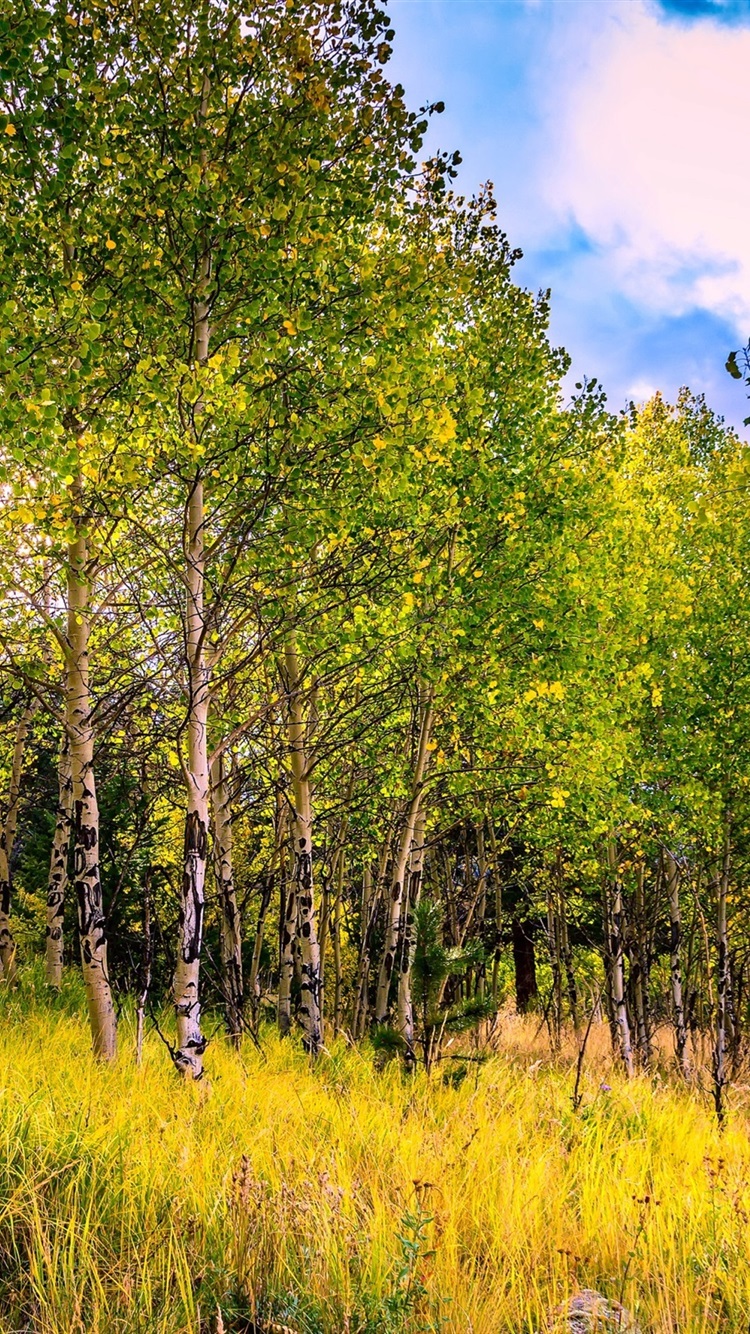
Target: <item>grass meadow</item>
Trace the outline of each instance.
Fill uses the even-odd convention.
[[[719,1133],[705,1088],[683,1088],[665,1072],[627,1082],[611,1067],[607,1029],[592,1031],[576,1111],[572,1109],[575,1051],[571,1041],[554,1057],[537,1021],[502,1016],[490,1050],[451,1050],[429,1075],[404,1076],[395,1061],[378,1070],[374,1057],[337,1041],[311,1066],[296,1041],[279,1042],[271,1028],[237,1055],[218,1033],[209,1047],[206,1080],[194,1087],[178,1081],[157,1033],[148,1034],[141,1068],[135,1065],[133,1024],[123,1015],[118,1062],[104,1069],[90,1059],[82,995],[74,978],[51,1004],[32,969],[17,992],[0,997],[0,1329],[3,1334],[198,1334],[288,1330],[296,1334],[367,1334],[438,1330],[494,1334],[537,1331],[579,1285],[623,1301],[646,1332],[747,1331],[750,1306],[750,1105],[744,1087],[735,1087],[726,1129]]]

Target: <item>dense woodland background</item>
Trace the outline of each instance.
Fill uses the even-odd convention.
[[[613,415],[595,379],[563,396],[567,357],[546,340],[548,298],[513,285],[514,251],[497,223],[490,187],[468,201],[451,190],[458,154],[420,163],[420,140],[439,103],[414,115],[384,75],[393,29],[372,0],[257,0],[245,15],[221,3],[86,3],[4,6],[0,18],[0,718],[3,728],[0,954],[9,986],[45,951],[49,987],[82,962],[95,1052],[115,1055],[117,1014],[134,1002],[140,1027],[156,1026],[178,1070],[199,1078],[207,1040],[224,1025],[237,1041],[273,1020],[314,1055],[336,1032],[373,1042],[382,1055],[430,1065],[457,1030],[487,1037],[508,1000],[546,1025],[553,1047],[603,1014],[624,1069],[671,1064],[685,1077],[710,1066],[719,1117],[728,1080],[745,1059],[750,1011],[747,871],[750,840],[749,449],[691,392]]]

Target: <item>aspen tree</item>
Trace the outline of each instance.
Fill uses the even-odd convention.
[[[70,743],[73,813],[74,886],[77,901],[81,957],[94,1054],[110,1061],[116,1055],[116,1019],[108,970],[106,933],[99,863],[99,812],[94,771],[94,736],[89,671],[90,605],[90,557],[85,517],[82,512],[83,486],[80,473],[73,486],[75,536],[68,549],[68,589],[66,689],[66,722]]]
[[[33,699],[26,704],[16,725],[8,793],[0,831],[0,964],[3,979],[9,984],[13,983],[17,970],[16,947],[11,928],[11,862],[16,833],[24,754],[30,727],[39,702]]]
[[[669,903],[670,929],[670,978],[671,996],[675,1037],[675,1054],[678,1067],[684,1078],[689,1074],[687,1051],[687,1036],[683,996],[683,981],[681,952],[682,938],[682,925],[680,903],[680,870],[674,854],[669,849],[665,852],[667,888]]]
[[[607,843],[607,861],[611,899],[610,912],[610,932],[609,951],[611,964],[612,1001],[615,1023],[619,1038],[620,1054],[628,1078],[633,1076],[633,1066],[631,1042],[625,987],[623,930],[624,926],[624,914],[621,882],[618,871],[616,842],[611,837]]]
[[[48,985],[59,991],[62,982],[64,950],[64,929],[63,924],[66,892],[68,881],[68,863],[72,821],[73,790],[72,785],[72,767],[68,731],[64,727],[60,748],[58,767],[58,796],[48,878],[46,926],[46,977]]]
[[[728,814],[725,818],[725,828],[720,868],[716,878],[716,964],[717,991],[715,1037],[712,1063],[715,1107],[719,1124],[723,1125],[725,1117],[725,1089],[727,1081],[726,1062],[729,991],[730,984],[727,921],[727,898],[731,865],[730,824]]]
[[[294,863],[292,875],[294,904],[296,908],[296,935],[301,965],[301,990],[299,1010],[306,1048],[313,1057],[318,1053],[323,1040],[320,1004],[320,958],[316,923],[313,880],[312,805],[311,779],[306,741],[308,729],[295,635],[292,631],[287,638],[284,649],[284,681],[287,694],[286,719],[292,782],[290,823]],[[290,909],[288,903],[285,918],[289,921]]]
[[[391,982],[396,956],[406,878],[416,825],[423,799],[424,782],[429,760],[429,748],[433,719],[433,695],[430,687],[422,685],[418,693],[419,727],[410,793],[399,836],[397,850],[394,860],[387,908],[386,931],[379,970],[375,1006],[375,1023],[385,1023],[389,1013]]]
[[[241,923],[235,888],[233,858],[233,837],[229,790],[224,752],[213,758],[211,766],[211,789],[213,816],[213,844],[215,877],[217,886],[220,916],[222,981],[228,1030],[235,1045],[240,1045],[244,1000]],[[254,989],[254,977],[251,981],[251,994]]]
[[[414,1040],[414,1019],[411,989],[411,974],[415,949],[414,914],[420,905],[425,847],[425,810],[421,805],[415,821],[413,842],[410,854],[408,882],[405,892],[401,918],[398,964],[397,1029],[404,1042],[404,1062],[407,1070],[412,1070],[416,1063]]]

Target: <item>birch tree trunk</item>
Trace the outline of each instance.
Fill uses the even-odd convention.
[[[200,963],[205,902],[205,889],[210,797],[210,779],[208,753],[208,718],[210,698],[210,677],[206,651],[205,584],[205,513],[204,480],[198,471],[188,495],[186,511],[186,650],[189,697],[187,724],[187,765],[183,770],[187,791],[183,870],[179,907],[177,955],[173,987],[178,1046],[172,1054],[178,1072],[197,1080],[202,1077],[206,1040],[201,1031],[200,992]],[[194,348],[197,365],[207,364],[210,338],[207,295],[211,272],[211,253],[207,247],[201,256],[198,291],[194,319]],[[201,121],[207,114],[210,82],[204,75],[200,112]],[[193,428],[197,436],[203,408],[199,400],[194,407]],[[201,167],[206,166],[206,154],[201,150]]]
[[[727,899],[731,853],[729,823],[727,819],[721,870],[717,884],[717,917],[716,930],[717,952],[717,992],[715,1041],[713,1057],[714,1097],[717,1116],[720,1126],[724,1121],[724,1089],[726,1084],[727,1013],[729,981],[729,958],[727,924]]]
[[[72,770],[69,739],[67,730],[63,729],[58,766],[58,798],[55,827],[51,849],[47,896],[46,921],[46,979],[49,986],[58,990],[62,984],[64,941],[63,919],[68,875],[68,859],[72,820]]]
[[[279,815],[279,862],[280,908],[279,975],[278,1004],[278,1024],[280,1035],[285,1036],[289,1033],[291,1026],[291,1004],[292,986],[295,968],[295,955],[297,928],[297,908],[295,883],[287,877],[285,838],[285,811],[281,809]]]
[[[367,1030],[369,1015],[369,987],[372,940],[381,899],[389,854],[389,840],[385,839],[377,866],[374,886],[370,864],[366,860],[363,868],[361,926],[362,936],[358,967],[358,975],[356,1001],[353,1023],[353,1034],[356,1039],[361,1039]]]
[[[144,886],[142,928],[143,936],[138,995],[136,1009],[136,1065],[141,1066],[142,1060],[145,1013],[151,984],[152,962],[151,903],[151,869],[146,872]]]
[[[33,700],[26,705],[16,727],[7,805],[0,833],[0,962],[3,977],[8,984],[13,984],[17,970],[16,947],[12,932],[10,919],[11,909],[11,876],[10,867],[16,833],[24,753],[30,725],[38,706],[37,701]]]
[[[244,1001],[242,959],[241,919],[237,902],[233,870],[233,842],[229,792],[223,753],[219,754],[211,765],[211,789],[214,836],[213,843],[215,875],[219,900],[220,918],[221,962],[225,1009],[228,1031],[235,1047],[239,1047],[241,1041]]]
[[[678,1067],[683,1077],[687,1078],[689,1074],[689,1066],[687,1054],[687,1035],[683,995],[683,983],[681,953],[682,930],[680,900],[680,877],[677,862],[672,853],[667,851],[666,855],[667,869],[667,884],[670,918],[670,975],[671,993],[675,1039],[675,1054]]]
[[[75,539],[68,548],[68,633],[69,659],[66,677],[66,709],[70,748],[74,825],[74,883],[77,903],[82,964],[94,1054],[103,1059],[112,1060],[116,1053],[116,1021],[108,972],[106,934],[99,866],[99,814],[93,763],[94,741],[89,675],[90,595],[87,536],[84,524],[79,520]],[[82,489],[80,477],[74,485],[79,498]]]
[[[399,957],[398,997],[397,1001],[398,1029],[405,1043],[404,1062],[407,1072],[412,1071],[416,1064],[414,1037],[413,1007],[411,989],[411,972],[415,949],[414,914],[420,902],[424,859],[424,840],[425,818],[424,811],[421,807],[415,822],[413,843],[410,858],[408,884],[405,898]]]
[[[205,582],[204,529],[204,491],[202,478],[197,476],[188,499],[187,518],[187,654],[189,686],[189,704],[187,726],[188,759],[185,774],[187,793],[183,871],[179,906],[177,956],[173,988],[177,1030],[177,1047],[172,1057],[178,1070],[193,1079],[201,1079],[206,1041],[201,1032],[199,982],[205,895],[205,884],[209,814],[209,775],[207,737],[209,702],[209,678],[205,649],[204,586]]]
[[[632,964],[633,968],[632,987],[637,1028],[637,1043],[640,1062],[643,1068],[647,1070],[651,1063],[650,1018],[648,998],[649,964],[648,956],[649,952],[648,937],[645,909],[644,882],[645,869],[642,860],[636,870],[635,910],[633,928],[634,945],[632,953]]]
[[[502,953],[502,885],[497,842],[492,811],[488,819],[488,828],[492,854],[491,874],[494,891],[494,942],[492,976],[492,994],[493,1010],[497,1013],[499,1006],[499,971]]]
[[[379,1024],[386,1022],[388,1017],[391,980],[395,961],[401,916],[404,882],[414,837],[415,827],[421,805],[425,775],[429,757],[429,745],[433,716],[432,699],[429,693],[420,702],[421,717],[416,760],[409,803],[406,813],[392,875],[390,901],[387,906],[387,918],[385,938],[378,977],[375,1010],[375,1022]]]
[[[322,1032],[320,1002],[320,956],[316,928],[312,857],[312,798],[306,747],[307,730],[301,692],[296,640],[293,634],[287,638],[284,658],[287,689],[287,730],[292,776],[292,832],[294,851],[294,868],[293,875],[297,920],[297,946],[299,953],[301,977],[300,1016],[304,1033],[304,1046],[312,1056],[317,1055],[322,1043]]]
[[[570,1017],[576,1034],[579,1029],[578,1000],[578,994],[573,963],[573,956],[570,941],[568,922],[567,905],[563,894],[561,902],[561,923],[563,962],[565,970],[566,984]]]
[[[615,1024],[619,1035],[620,1052],[627,1076],[631,1078],[633,1074],[632,1048],[625,993],[624,952],[623,930],[624,916],[621,886],[617,866],[617,856],[614,840],[609,840],[607,849],[607,853],[611,884],[612,902],[610,924],[610,950],[612,989],[612,1000]]]
[[[478,870],[478,883],[481,888],[481,892],[477,910],[477,925],[481,933],[485,919],[487,906],[487,892],[489,876],[489,864],[487,859],[484,829],[484,816],[476,825],[476,831]],[[477,995],[484,999],[486,988],[486,963],[482,963],[477,983]]]
[[[342,970],[341,937],[343,898],[343,888],[345,865],[345,854],[342,846],[338,851],[335,881],[335,894],[333,910],[332,933],[334,961],[334,1035],[338,1035],[341,1025],[342,1003]]]

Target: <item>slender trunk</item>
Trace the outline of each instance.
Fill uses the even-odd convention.
[[[51,851],[47,893],[46,936],[46,978],[48,985],[59,991],[62,981],[64,945],[64,909],[68,875],[68,860],[72,819],[72,773],[69,736],[64,728],[61,744],[58,766],[58,798],[55,827]]]
[[[480,898],[477,909],[477,923],[481,934],[486,914],[489,867],[486,852],[484,824],[484,816],[476,825],[476,832],[478,867],[478,883],[481,888]],[[482,963],[477,983],[477,994],[483,999],[485,994],[486,982],[486,965]]]
[[[145,1013],[151,984],[152,962],[151,903],[151,873],[150,868],[146,875],[144,885],[142,931],[143,935],[139,987],[136,1010],[136,1066],[142,1065],[142,1059]]]
[[[383,842],[373,887],[370,864],[364,863],[363,876],[361,925],[362,937],[358,968],[357,998],[353,1023],[353,1032],[356,1039],[363,1037],[368,1025],[370,1006],[369,985],[373,934],[383,893],[390,849],[389,838]]]
[[[573,956],[570,941],[567,913],[567,906],[563,895],[561,904],[562,912],[561,921],[563,961],[566,979],[566,986],[570,1016],[575,1032],[578,1033],[579,1026],[578,1003],[578,995],[573,962]]]
[[[335,866],[324,870],[321,879],[320,909],[318,917],[319,979],[319,1002],[321,1018],[324,1014],[325,998],[325,970],[326,956],[329,933],[330,907],[330,880],[335,872]],[[322,861],[325,868],[326,858],[324,844]]]
[[[10,924],[11,902],[11,862],[16,832],[24,752],[31,722],[38,707],[37,701],[33,700],[26,705],[16,727],[7,806],[0,833],[0,963],[3,977],[9,985],[13,983],[17,972],[16,947]]]
[[[532,925],[529,921],[523,922],[514,917],[511,924],[515,980],[516,1008],[519,1014],[527,1013],[538,996],[535,950]]]
[[[322,1033],[320,1003],[320,959],[315,915],[312,854],[312,798],[306,747],[307,730],[300,687],[299,665],[295,638],[291,634],[285,645],[285,668],[288,695],[287,708],[287,730],[291,764],[293,804],[292,817],[292,831],[294,851],[294,886],[296,898],[297,936],[301,974],[300,1015],[304,1033],[304,1045],[311,1055],[317,1055],[322,1043]]]
[[[360,925],[361,937],[355,991],[355,997],[351,1031],[355,1041],[360,1035],[360,1027],[364,1030],[366,1023],[369,970],[369,943],[372,890],[372,874],[369,862],[365,859],[362,875],[362,886],[360,916]]]
[[[670,923],[670,972],[672,1005],[675,1036],[675,1051],[677,1066],[684,1078],[689,1076],[689,1065],[687,1055],[687,1035],[683,997],[683,984],[681,954],[682,929],[679,891],[680,887],[679,869],[675,858],[669,850],[666,854],[667,868],[667,888],[669,901]]]
[[[421,702],[421,713],[419,737],[410,800],[401,834],[397,856],[394,863],[385,939],[378,978],[375,1011],[375,1023],[385,1023],[388,1017],[391,980],[395,961],[401,914],[403,888],[417,820],[422,799],[424,780],[429,757],[429,745],[433,715],[431,695],[427,694]]]
[[[727,1083],[726,1068],[728,977],[729,959],[727,925],[727,897],[730,869],[731,849],[730,845],[729,822],[727,818],[721,870],[717,882],[717,925],[716,929],[717,951],[717,997],[715,1043],[713,1057],[714,1099],[719,1124],[723,1125],[725,1116],[724,1101],[724,1089]]]
[[[297,918],[296,895],[294,882],[287,879],[285,836],[286,813],[280,793],[277,798],[277,833],[279,852],[279,876],[280,896],[279,919],[279,979],[277,1017],[280,1036],[287,1036],[291,1027],[291,997],[295,966],[295,951],[297,928]]]
[[[553,886],[549,885],[547,895],[547,938],[552,978],[552,1039],[554,1050],[559,1050],[561,1040],[562,1018],[562,979],[559,919],[557,914]]]
[[[295,958],[297,926],[296,886],[293,879],[287,879],[283,850],[280,872],[281,898],[280,965],[278,1008],[278,1022],[280,1034],[284,1036],[291,1030],[291,1002],[292,986],[295,970]]]
[[[213,841],[214,867],[219,901],[222,981],[228,1034],[237,1048],[241,1041],[244,1003],[242,953],[241,919],[235,891],[233,860],[233,840],[229,793],[224,755],[220,754],[213,762],[211,768],[211,790],[214,836]]]
[[[615,1015],[614,1000],[613,963],[610,950],[611,940],[611,908],[609,891],[606,876],[602,882],[603,959],[605,972],[605,983],[604,992],[605,1006],[610,1034],[611,1053],[614,1060],[617,1056],[619,1045],[619,1035]]]
[[[424,809],[420,808],[415,822],[413,843],[410,858],[408,885],[406,890],[400,943],[397,1010],[398,1016],[398,1030],[404,1041],[404,1061],[407,1071],[413,1070],[416,1063],[412,996],[411,991],[411,972],[415,949],[414,914],[420,903],[423,870],[425,817]]]
[[[179,907],[177,957],[173,986],[178,1046],[172,1056],[178,1071],[194,1079],[201,1079],[206,1041],[201,1031],[199,983],[205,896],[205,884],[209,815],[209,775],[207,737],[209,702],[209,676],[205,653],[204,587],[205,582],[204,527],[204,492],[202,479],[197,477],[190,493],[187,511],[187,659],[189,683],[189,704],[187,724],[188,757],[185,778],[187,790],[183,870]]]
[[[248,990],[252,1014],[253,1032],[257,1031],[261,995],[260,974],[260,965],[267,915],[273,891],[274,877],[274,866],[264,879],[261,895],[248,982]]]
[[[622,891],[617,868],[617,858],[614,840],[609,840],[607,849],[608,865],[610,874],[612,898],[610,948],[613,1012],[619,1037],[620,1053],[628,1078],[633,1076],[633,1066],[630,1031],[627,1010],[625,991],[624,946],[623,938],[624,918]]]
[[[332,925],[333,941],[334,965],[334,1034],[338,1035],[341,1027],[342,1007],[342,989],[343,985],[342,970],[341,937],[343,906],[343,888],[345,868],[345,854],[342,846],[339,850],[337,862],[335,884],[335,894]]]
[[[637,1042],[639,1059],[643,1068],[648,1070],[651,1060],[650,1033],[650,1021],[648,1005],[648,935],[645,915],[644,882],[645,869],[643,862],[639,862],[636,871],[635,911],[633,929],[632,974],[632,988],[637,1028]]]
[[[492,853],[492,863],[491,872],[494,888],[494,912],[495,916],[492,979],[492,992],[493,1010],[497,1012],[499,1005],[499,974],[502,950],[502,885],[500,873],[497,843],[492,815],[487,822]]]
[[[94,1054],[103,1059],[113,1059],[116,1052],[116,1020],[108,972],[106,934],[99,866],[99,814],[93,763],[94,743],[89,676],[89,605],[90,593],[86,528],[79,518],[76,537],[69,547],[68,572],[68,641],[70,655],[66,680],[66,707],[71,761],[74,822],[74,882],[77,902],[82,963]],[[78,498],[81,493],[80,478],[74,487]]]

